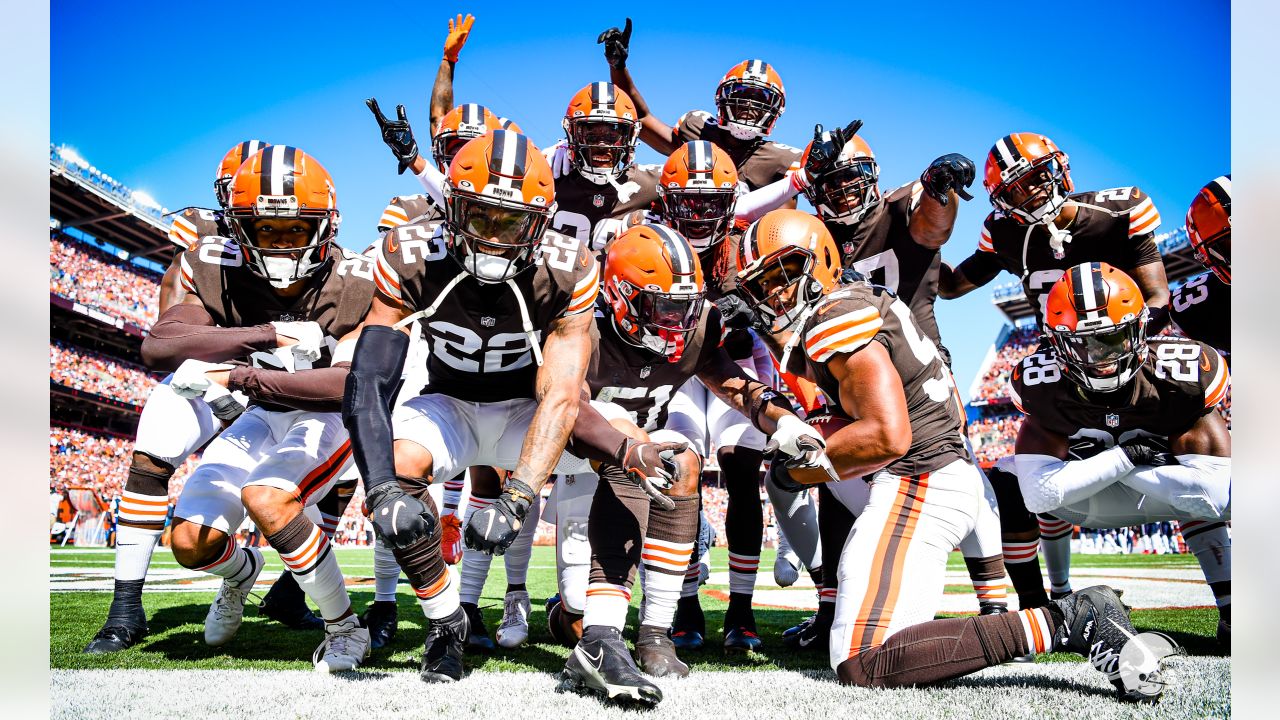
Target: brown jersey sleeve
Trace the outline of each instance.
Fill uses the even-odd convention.
[[[673,141],[680,143],[701,139],[704,128],[708,120],[713,117],[710,113],[700,110],[688,111],[679,118],[673,129]]]
[[[435,235],[435,223],[409,222],[386,232],[378,245],[373,275],[377,291],[390,301],[408,308],[422,308],[424,271],[427,262],[443,258],[446,252],[443,240]]]
[[[350,363],[344,363],[331,367],[291,372],[247,366],[237,366],[229,373],[229,389],[242,391],[252,399],[304,411],[323,412],[337,412],[341,406]]]
[[[258,350],[268,350],[278,346],[274,326],[266,324],[242,328],[225,328],[215,326],[213,318],[203,306],[189,303],[179,303],[169,308],[160,316],[143,342],[141,352],[144,363],[150,370],[173,371],[187,359],[195,359],[207,362],[218,362],[245,357]]]

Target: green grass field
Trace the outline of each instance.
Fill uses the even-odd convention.
[[[136,647],[113,656],[86,656],[81,651],[105,618],[111,597],[109,592],[76,591],[50,593],[50,665],[56,669],[226,669],[309,670],[311,653],[322,638],[321,633],[292,631],[246,610],[246,621],[234,641],[219,649],[203,644],[203,620],[213,592],[147,592],[144,598],[152,633]],[[783,630],[808,616],[807,611],[757,608],[756,617],[764,651],[745,657],[726,657],[718,647],[725,603],[705,593],[702,598],[709,633],[707,650],[684,656],[695,671],[730,670],[779,670],[828,671],[826,654],[795,654],[784,649],[778,638]],[[555,592],[554,552],[550,547],[536,547],[527,581],[533,604],[530,642],[520,649],[467,657],[472,672],[511,671],[553,673],[561,668],[568,650],[550,642],[541,601]],[[1222,655],[1214,640],[1217,614],[1213,609],[1170,610],[1135,610],[1132,617],[1138,629],[1165,632],[1184,646],[1192,657]],[[416,670],[425,629],[422,615],[407,584],[403,580],[399,590],[400,632],[392,646],[371,658],[364,667],[377,670]],[[372,601],[373,554],[367,549],[337,549],[345,576],[362,584],[349,589],[358,612]],[[1196,568],[1192,556],[1073,556],[1073,567],[1134,568]],[[110,571],[113,552],[69,552],[53,549],[50,555],[51,569],[89,568]],[[480,602],[490,632],[500,623],[505,576],[497,559]],[[154,567],[177,568],[172,556],[163,547],[156,552]],[[713,568],[726,568],[726,549],[715,548],[712,555]],[[270,571],[283,569],[277,556],[270,551],[263,553]],[[1080,661],[1074,655],[1046,655],[1039,662]],[[773,552],[766,549],[761,559],[762,573],[772,569]],[[958,554],[953,554],[948,568],[963,571],[964,565]],[[703,589],[728,589],[709,585]]]

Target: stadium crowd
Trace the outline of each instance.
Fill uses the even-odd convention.
[[[133,441],[126,438],[88,432],[77,428],[52,425],[49,432],[50,458],[50,491],[60,493],[68,487],[84,486],[94,488],[105,501],[120,496],[127,475],[132,453]],[[181,492],[185,479],[196,466],[198,458],[193,457],[177,470],[169,487],[169,499],[172,504]]]
[[[127,265],[99,250],[73,240],[64,234],[50,237],[50,256],[51,292],[68,299],[119,317],[144,329],[149,328],[157,316],[158,278],[155,274]]]
[[[1023,417],[1020,413],[981,418],[970,423],[968,429],[969,438],[976,452],[979,463],[983,464],[992,463],[1013,452],[1013,448]]]
[[[1038,329],[1033,327],[1014,329],[997,353],[995,357],[985,371],[976,393],[970,402],[986,401],[1007,398],[1009,377],[1012,370],[1036,345],[1040,336]]]
[[[99,353],[72,346],[53,339],[50,344],[50,376],[52,383],[141,406],[157,378],[156,374],[145,371],[142,367]]]

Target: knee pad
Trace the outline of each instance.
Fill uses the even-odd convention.
[[[579,497],[561,498],[557,512],[557,551],[558,585],[565,611],[577,614],[584,614],[591,557],[591,549],[588,530],[592,495]]]

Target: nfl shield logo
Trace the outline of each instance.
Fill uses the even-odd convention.
[[[605,198],[603,194],[597,194],[593,196],[593,205],[598,208],[603,206]]]
[[[481,318],[481,322],[482,326],[487,327],[494,327],[495,323],[495,318],[493,317],[485,316]]]
[[[1120,423],[1120,419],[1118,414],[1111,413],[1106,415],[1105,420],[1107,426],[1113,428],[1118,427]]]
[[[642,379],[646,378],[650,375],[651,371],[651,366],[644,366],[639,373],[639,377]]]

